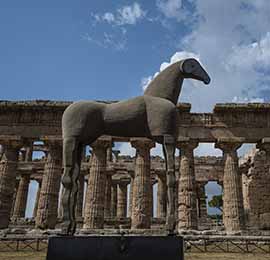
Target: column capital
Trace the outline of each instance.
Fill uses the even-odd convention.
[[[24,139],[18,136],[13,136],[7,137],[6,135],[6,139],[3,139],[1,135],[0,138],[0,142],[2,146],[3,151],[6,159],[12,161],[17,161],[18,157],[18,152],[20,148],[24,145]]]
[[[112,139],[110,138],[101,138],[99,139],[98,139],[91,144],[90,146],[94,149],[107,149],[112,146]]]
[[[256,148],[264,151],[267,153],[270,153],[270,139],[269,137],[265,137],[267,138],[264,138],[256,144]]]
[[[131,146],[138,150],[149,150],[154,147],[155,147],[155,142],[154,142],[151,140],[147,138],[131,138],[130,140]]]
[[[193,140],[187,137],[183,138],[178,138],[176,143],[176,147],[179,149],[184,149],[193,150],[197,147],[199,142],[197,140]]]
[[[53,154],[60,156],[61,156],[62,152],[62,148],[63,142],[62,137],[58,136],[44,136],[46,137],[41,137],[41,140],[44,141],[45,147],[46,145],[48,149],[48,153]]]
[[[243,138],[219,138],[215,144],[215,148],[217,148],[223,150],[223,152],[227,152],[227,153],[231,152],[235,152],[238,148],[240,148],[243,143],[246,140]]]

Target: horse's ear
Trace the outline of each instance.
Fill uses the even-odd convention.
[[[190,74],[195,71],[198,67],[199,65],[198,61],[192,58],[184,60],[181,63],[180,68],[183,73]]]

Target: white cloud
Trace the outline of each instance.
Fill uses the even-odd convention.
[[[222,151],[220,149],[216,149],[214,146],[216,145],[213,143],[200,143],[196,149],[194,150],[194,154],[197,156],[222,156]]]
[[[157,0],[156,3],[159,10],[168,18],[175,18],[179,21],[182,20],[187,17],[187,11],[183,8],[182,1],[183,0]]]
[[[192,84],[192,80],[185,80],[179,102],[188,102],[192,104],[192,111],[205,112],[211,111],[216,103],[231,102],[234,97],[242,97],[251,100],[262,100],[264,93],[269,93],[270,71],[270,35],[269,31],[270,25],[269,15],[270,11],[270,5],[268,0],[245,0],[223,1],[203,0],[205,1],[192,0],[192,4],[195,10],[193,14],[189,18],[197,22],[188,28],[192,31],[179,42],[178,48],[186,50],[188,52],[198,54],[206,70],[209,74],[211,78],[211,84],[206,87],[201,87],[205,84]],[[263,99],[267,100],[267,96]]]
[[[251,43],[252,44],[242,45],[233,47],[233,50],[231,54],[228,58],[226,63],[228,71],[229,70],[233,70],[237,69],[249,71],[251,69],[258,70],[266,68],[270,66],[270,32],[267,32],[259,41]]]
[[[146,13],[136,1],[133,5],[127,6],[121,7],[123,8],[118,9],[118,18],[117,22],[119,25],[123,25],[127,24],[132,25],[136,24],[138,21],[144,17],[145,17]]]
[[[232,102],[237,103],[262,103],[266,101],[262,98],[255,98],[239,97],[235,96],[234,98],[233,96]]]
[[[126,142],[124,142],[120,144],[118,148],[120,151],[120,155],[126,155],[135,156],[136,152],[136,149],[132,147],[130,143]]]
[[[106,12],[102,17],[103,20],[109,23],[111,23],[115,22],[115,18],[114,14],[110,13],[111,12]]]
[[[177,52],[171,57],[169,62],[165,62],[161,63],[160,68],[161,69],[152,76],[144,77],[143,77],[141,81],[141,86],[143,90],[144,91],[152,80],[154,78],[162,71],[172,64],[178,61],[189,58],[194,58],[198,60],[200,60],[200,58],[198,54],[190,52],[184,51],[179,51],[181,52]]]
[[[105,22],[112,25],[122,26],[127,25],[135,25],[135,24],[146,16],[146,11],[144,11],[141,7],[139,3],[135,2],[131,5],[127,5],[119,8],[113,13],[114,12],[106,12],[103,14],[91,14],[91,15],[95,20],[97,22]]]

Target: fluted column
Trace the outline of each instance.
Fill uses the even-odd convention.
[[[18,154],[19,149],[22,145],[19,140],[14,140],[10,141],[4,140],[1,143],[4,150],[4,154],[0,163],[0,228],[7,228],[9,224],[12,205],[12,201],[16,182],[16,174]]]
[[[195,178],[193,150],[197,147],[198,143],[188,140],[187,141],[179,142],[177,143],[177,147],[180,148],[181,153],[180,162],[180,166],[179,171],[180,169],[178,184],[178,230],[187,229],[198,229],[197,214],[197,199]]]
[[[133,194],[134,178],[134,173],[132,173],[134,172],[130,173],[130,181],[129,196],[129,201],[128,216],[131,217],[132,215],[132,206]]]
[[[266,163],[265,168],[266,166],[270,174],[270,167],[269,169],[270,165],[270,138],[266,137],[268,138],[263,138],[258,144],[257,142],[256,148],[261,150],[265,152],[266,158]]]
[[[50,141],[46,141],[46,145],[49,147],[48,156],[45,165],[43,178],[41,188],[39,202],[37,211],[36,222],[36,228],[47,229],[54,229],[57,222],[58,208],[58,200],[60,188],[60,184],[62,171],[62,142],[54,140]]]
[[[207,213],[207,200],[206,202],[207,197],[205,193],[205,187],[206,183],[204,182],[199,182],[198,184],[197,182],[197,187],[198,205],[198,214],[199,222],[201,226],[205,226],[207,223],[208,214]]]
[[[33,217],[36,218],[37,214],[38,207],[40,196],[41,184],[41,180],[37,180],[38,184],[38,187],[35,200],[35,204],[33,212]]]
[[[86,229],[98,229],[103,228],[104,222],[104,213],[105,191],[106,165],[106,154],[107,148],[111,146],[111,141],[105,140],[97,140],[91,145],[92,149],[92,156],[91,161],[90,172],[88,182],[87,195],[85,203],[86,203],[85,208],[84,225],[82,226]]]
[[[167,193],[166,176],[164,175],[158,174],[158,179],[157,196],[157,217],[160,218],[164,218],[166,217],[167,205]]]
[[[76,215],[76,219],[80,219],[82,218],[83,210],[83,206],[84,190],[84,176],[82,172],[81,172],[78,178],[78,191],[77,195],[76,212],[75,210]]]
[[[224,162],[223,193],[223,221],[225,228],[228,233],[240,231],[244,229],[244,212],[243,203],[242,184],[241,177],[238,165],[238,161],[237,150],[241,145],[240,141],[229,140],[225,140],[221,141],[219,140],[215,147],[223,150]]]
[[[135,139],[135,138],[131,140],[131,144],[136,150],[135,171],[134,175],[133,194],[132,206],[131,229],[147,229],[151,227],[151,204],[150,206],[151,198],[151,184],[150,161],[150,149],[155,146],[154,142],[147,139]]]
[[[85,179],[85,190],[86,188],[85,195],[85,199],[83,207],[83,217],[85,217],[86,207],[86,200],[89,196],[88,195],[88,179]],[[87,178],[89,178],[89,173],[88,176]],[[90,165],[90,164],[88,161],[89,165]],[[89,171],[90,173],[90,170]]]
[[[111,191],[111,217],[116,217],[117,211],[117,199],[118,201],[117,196],[117,184],[113,182],[112,184]]]
[[[10,216],[13,216],[14,209],[16,200],[17,190],[18,192],[19,182],[21,180],[16,179],[16,180],[13,196],[12,201],[12,205],[11,209]]]
[[[27,201],[28,192],[30,180],[30,174],[24,174],[26,175],[21,175],[17,192],[16,197],[13,214],[12,217],[14,219],[20,218],[24,218],[25,216],[26,207]]]
[[[111,171],[107,171],[106,173],[105,186],[105,200],[104,217],[106,218],[110,218],[111,216],[111,205],[112,181],[112,173]]]
[[[118,184],[117,193],[117,218],[126,218],[127,216],[127,189],[128,181],[119,179],[121,180],[120,181]]]

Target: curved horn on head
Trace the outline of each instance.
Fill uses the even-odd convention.
[[[180,70],[184,73],[186,78],[191,78],[196,79],[202,81],[206,84],[209,84],[210,82],[210,77],[197,60],[193,58],[189,58],[182,61],[181,60],[180,66]]]

